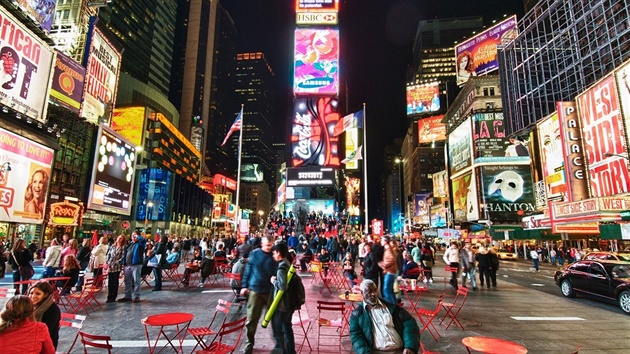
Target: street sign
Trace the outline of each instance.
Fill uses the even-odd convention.
[[[623,221],[630,221],[630,210],[625,210],[620,212],[622,222]]]

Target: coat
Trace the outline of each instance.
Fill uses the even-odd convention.
[[[47,327],[45,323],[33,321],[26,319],[24,324],[15,330],[6,330],[0,334],[0,354],[9,354],[13,353],[28,354],[55,354],[55,350]]]
[[[366,310],[362,302],[352,313],[350,319],[350,337],[355,353],[360,354],[368,354],[372,353],[373,341],[372,322],[369,314]],[[415,353],[419,352],[420,340],[419,328],[415,319],[407,311],[400,307],[380,299],[381,302],[386,305],[392,316],[395,328],[402,340],[404,348],[410,349]]]

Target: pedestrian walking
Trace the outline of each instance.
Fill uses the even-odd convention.
[[[532,249],[530,252],[530,256],[533,262],[533,268],[537,273],[539,270],[539,262],[538,253],[536,250]]]
[[[457,277],[458,277],[460,261],[459,256],[458,246],[457,242],[454,241],[450,243],[450,247],[444,252],[443,259],[446,264],[453,269],[452,276],[450,281],[450,285],[455,289],[459,288],[458,287],[458,282]]]
[[[475,263],[474,254],[471,248],[471,243],[467,241],[464,246],[460,251],[460,260],[462,268],[462,286],[466,287],[467,279],[469,279],[473,288],[473,292],[477,290],[476,279],[476,270]]]
[[[491,285],[490,276],[490,265],[489,254],[487,250],[484,246],[479,246],[478,252],[475,256],[475,260],[477,261],[478,265],[478,269],[480,286],[483,287],[484,285],[484,279],[488,289]]]

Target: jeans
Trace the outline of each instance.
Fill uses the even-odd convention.
[[[154,290],[161,290],[162,286],[162,269],[158,268],[153,268],[153,272],[155,280]]]
[[[276,344],[274,350],[275,351],[281,351],[282,354],[295,354],[295,348],[294,335],[292,327],[292,312],[284,312],[276,310],[272,318],[272,322],[271,323]]]
[[[255,343],[255,335],[259,320],[262,314],[263,307],[268,307],[272,298],[272,294],[261,294],[250,290],[247,305],[246,335],[246,344],[244,350],[247,353],[251,353]]]
[[[534,258],[533,261],[534,268],[537,272],[539,269],[539,260],[538,258]]]
[[[125,294],[125,298],[132,299],[132,291],[133,293],[134,299],[138,299],[140,297],[141,275],[141,269],[142,265],[133,265],[129,266],[124,266],[124,276]]]
[[[396,279],[396,274],[390,273],[385,273],[384,276],[383,286],[382,291],[384,299],[392,304],[397,304],[397,300],[394,291],[394,283]]]
[[[554,257],[550,257],[550,259],[552,266],[556,266],[556,258]]]
[[[466,271],[468,275],[464,276],[462,272],[462,286],[465,286],[466,284],[466,280],[467,278],[470,279],[471,284],[473,288],[476,288],[477,287],[476,282],[476,268],[472,268]]]

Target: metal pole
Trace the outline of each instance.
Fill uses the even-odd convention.
[[[369,229],[368,225],[369,221],[368,208],[368,184],[367,177],[368,179],[367,168],[368,170],[367,161],[368,157],[367,156],[367,140],[366,136],[367,126],[366,104],[363,102],[363,146],[364,152],[363,150],[364,173],[364,183],[365,205],[365,224],[364,222],[365,231],[364,229],[365,234],[369,234]]]

